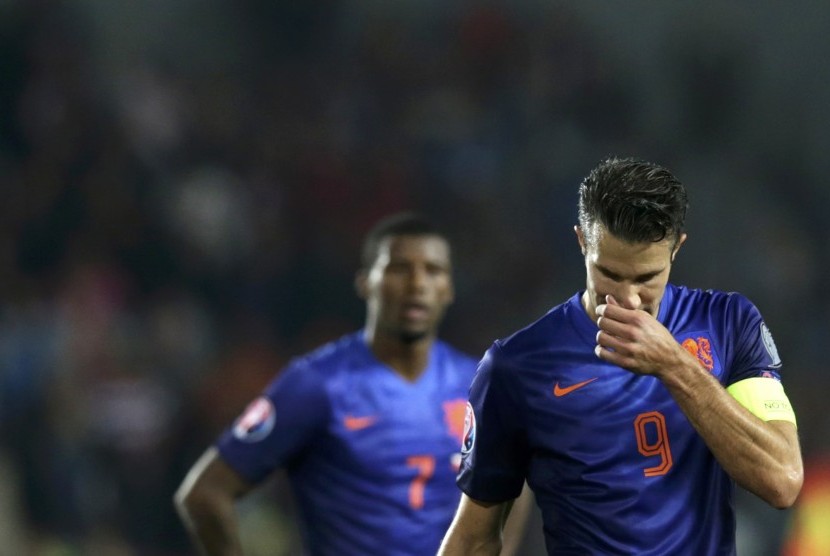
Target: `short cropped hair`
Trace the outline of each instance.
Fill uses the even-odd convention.
[[[578,215],[580,228],[590,244],[596,242],[594,224],[600,224],[617,239],[632,243],[657,242],[668,239],[676,242],[684,231],[688,201],[685,187],[670,171],[656,164],[636,159],[611,157],[598,164],[582,182],[579,188]]]
[[[364,269],[370,268],[374,263],[379,253],[380,245],[386,238],[403,235],[424,236],[435,236],[448,241],[447,236],[422,214],[415,212],[402,212],[385,217],[373,226],[366,235],[363,242],[361,253],[361,264]]]

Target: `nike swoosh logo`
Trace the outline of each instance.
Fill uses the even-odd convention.
[[[566,387],[560,387],[559,383],[557,382],[554,387],[553,392],[556,397],[564,396],[580,388],[581,388],[594,381],[599,377],[595,377]]]
[[[351,431],[355,431],[364,429],[374,424],[377,420],[377,416],[363,416],[359,417],[351,416],[346,416],[343,421],[345,428]]]

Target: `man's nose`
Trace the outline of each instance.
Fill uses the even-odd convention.
[[[618,303],[625,308],[635,310],[640,308],[641,304],[640,289],[637,284],[629,283],[620,283],[614,294],[614,296]]]
[[[415,290],[418,290],[426,286],[427,281],[427,274],[426,269],[415,267],[413,267],[410,272],[410,287]]]

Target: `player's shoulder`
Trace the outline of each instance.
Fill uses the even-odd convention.
[[[365,357],[366,348],[361,331],[347,334],[293,358],[289,364],[289,368],[300,368],[307,372],[315,372],[323,375],[330,374],[335,370],[344,366],[349,366],[353,359],[360,357]]]
[[[501,351],[505,353],[516,352],[523,352],[536,349],[543,349],[550,344],[553,333],[559,333],[565,328],[571,327],[574,319],[574,313],[579,313],[575,316],[583,315],[584,311],[579,303],[577,295],[568,301],[555,306],[533,321],[515,331],[507,336],[496,341]]]
[[[553,307],[535,320],[506,336],[495,340],[486,355],[492,363],[498,362],[503,366],[509,366],[528,359],[534,359],[537,355],[548,352],[556,345],[570,343],[578,333],[577,329],[582,323],[580,319],[588,321],[577,295],[569,300]]]
[[[687,286],[668,284],[666,293],[671,299],[671,303],[675,310],[683,311],[693,307],[710,313],[715,312],[726,314],[740,314],[756,311],[755,305],[747,296],[739,292],[715,289],[709,289],[691,288]]]
[[[438,339],[434,343],[433,348],[442,360],[450,363],[455,367],[462,369],[470,369],[474,370],[478,363],[479,359],[451,344],[444,340]]]

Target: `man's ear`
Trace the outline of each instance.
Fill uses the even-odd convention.
[[[681,233],[672,252],[671,257],[671,263],[674,263],[677,254],[681,247],[687,239],[687,233]]]
[[[574,229],[577,237],[581,252],[582,252],[583,256],[586,255],[587,250],[586,247],[586,242],[584,234],[580,226],[575,224]]]
[[[368,275],[366,270],[361,269],[357,272],[355,276],[354,283],[355,290],[359,298],[363,300],[366,300],[368,296],[368,288],[367,283]]]

